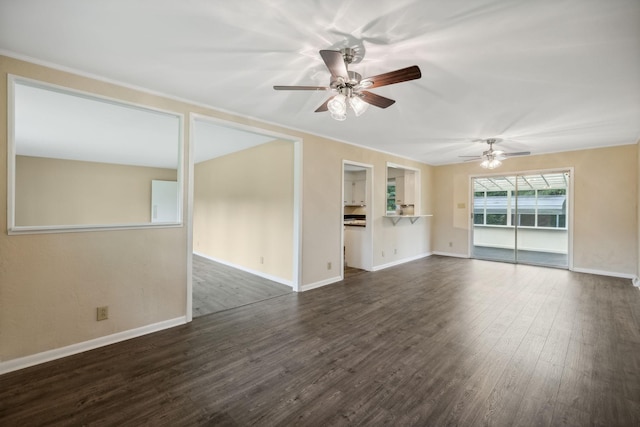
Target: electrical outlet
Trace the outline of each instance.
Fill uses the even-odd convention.
[[[386,256],[385,255],[383,250],[381,254],[382,254],[382,257]]]
[[[264,264],[264,258],[262,255],[260,258],[260,264]]]
[[[453,245],[453,243],[451,242],[449,242],[449,247],[452,247]]]
[[[397,249],[394,249],[394,254],[397,254]]]
[[[327,270],[331,270],[332,268],[332,264],[333,263],[329,262],[327,264]]]
[[[108,319],[108,306],[104,306],[100,307],[97,307],[97,321],[100,321]]]

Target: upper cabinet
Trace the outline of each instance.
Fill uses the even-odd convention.
[[[366,195],[366,173],[363,169],[362,171],[345,171],[344,178],[344,205],[349,206],[364,206],[367,204]]]
[[[397,205],[414,205],[416,196],[415,192],[416,190],[416,180],[415,171],[405,170],[403,176],[399,176],[395,178],[396,192],[396,196],[395,200]]]

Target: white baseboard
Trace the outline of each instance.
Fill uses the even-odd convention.
[[[302,292],[321,287],[335,283],[340,281],[344,278],[340,276],[336,276],[336,277],[331,278],[305,285],[300,286],[300,292]]]
[[[640,288],[640,278],[637,276],[635,276],[632,280],[632,282],[633,286],[638,287]]]
[[[0,375],[32,366],[69,356],[130,339],[156,332],[187,323],[185,316],[168,320],[98,338],[83,342],[15,359],[9,360],[4,362],[0,362]]]
[[[293,288],[293,282],[279,277],[270,275],[266,273],[255,270],[250,269],[240,265],[234,264],[224,260],[219,259],[194,251],[193,254],[230,267],[264,278]]]
[[[610,271],[606,271],[593,269],[577,268],[573,267],[572,271],[581,273],[585,273],[599,275],[614,277],[623,278],[633,280],[638,278],[634,274],[614,272]]]
[[[465,258],[467,259],[471,257],[467,254],[451,253],[438,251],[434,251],[433,254],[436,255],[461,258]]]
[[[378,265],[373,267],[372,271],[377,271],[381,270],[402,264],[409,262],[427,257],[432,255],[432,252],[429,252],[425,253],[419,254],[415,256],[394,261],[389,263]]]

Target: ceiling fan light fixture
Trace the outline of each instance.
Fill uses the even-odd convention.
[[[495,158],[491,157],[487,157],[481,162],[480,166],[486,169],[494,169],[500,166],[502,163],[501,161]]]
[[[346,114],[336,114],[331,112],[330,114],[333,119],[338,121],[342,121],[346,120]]]
[[[346,97],[342,94],[338,94],[332,99],[328,102],[327,107],[333,117],[334,115],[339,116],[344,116],[346,113]]]
[[[369,105],[368,103],[364,101],[359,97],[355,95],[350,98],[349,99],[349,103],[354,112],[356,116],[359,116],[364,113],[367,109]]]

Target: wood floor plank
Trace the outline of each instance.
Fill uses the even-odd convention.
[[[627,280],[538,267],[434,256],[376,272],[360,272],[339,283],[299,294],[289,292],[257,302],[200,317],[189,324],[0,376],[0,425],[164,425],[171,426],[224,425],[336,425],[637,425],[640,418],[640,293]],[[226,291],[231,301],[235,290]]]
[[[193,318],[233,308],[283,295],[292,292],[291,287],[258,276],[211,260],[201,256],[194,254],[193,259],[192,278]]]

